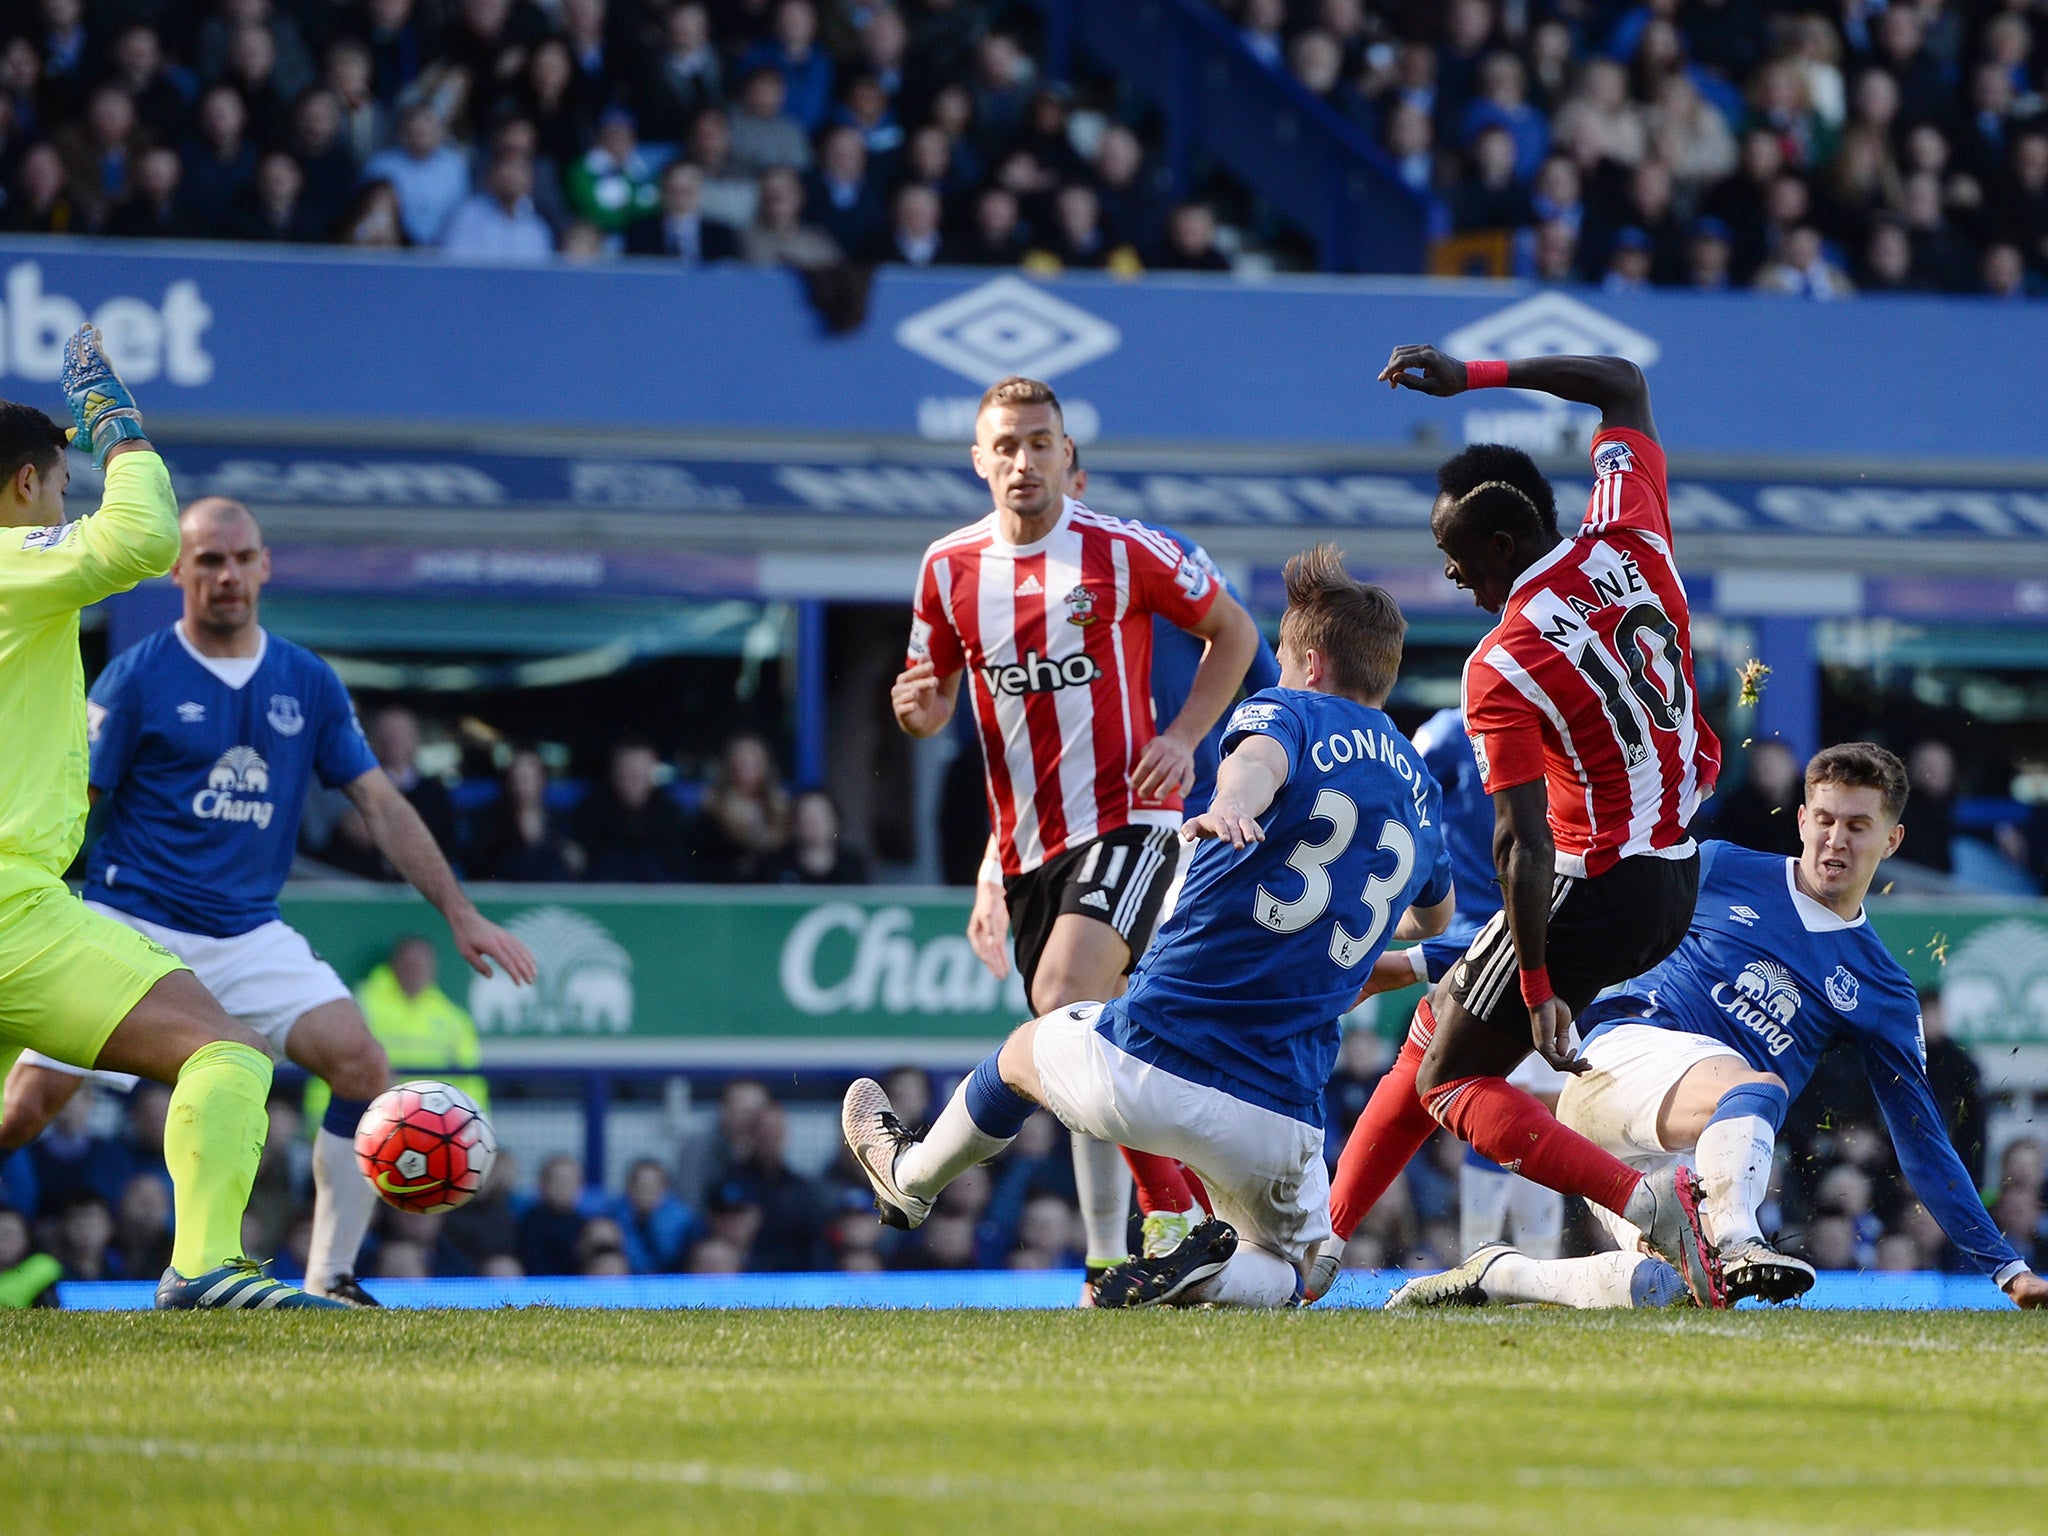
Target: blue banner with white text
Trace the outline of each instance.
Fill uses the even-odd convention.
[[[1370,383],[1392,344],[1428,340],[1470,357],[1592,350],[1631,356],[1650,373],[1661,432],[1674,452],[1804,458],[2003,462],[2044,460],[2048,307],[1969,299],[1893,298],[1822,304],[1744,295],[1585,295],[1518,285],[1334,279],[1071,278],[1042,284],[1011,273],[882,271],[863,327],[828,336],[791,273],[720,268],[683,274],[651,261],[522,269],[466,266],[428,256],[306,255],[15,237],[0,241],[0,388],[53,408],[60,341],[80,319],[93,318],[145,407],[187,419],[419,428],[532,425],[963,440],[981,388],[1012,371],[1054,382],[1083,441],[1395,448],[1428,441],[1509,440],[1544,449],[1585,441],[1586,412],[1506,390],[1439,402]]]

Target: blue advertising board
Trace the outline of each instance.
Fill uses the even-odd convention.
[[[52,407],[59,343],[79,318],[95,318],[146,407],[190,419],[424,427],[549,426],[961,439],[981,387],[1013,370],[1050,378],[1068,401],[1077,437],[1125,442],[1399,447],[1420,441],[1513,440],[1541,448],[1584,437],[1584,415],[1508,391],[1442,403],[1370,384],[1391,344],[1432,340],[1466,356],[1598,350],[1631,356],[1650,371],[1662,435],[1675,451],[1764,457],[2042,461],[2048,306],[1909,297],[1826,305],[1742,295],[1570,293],[1511,284],[1332,279],[1070,278],[1047,285],[1010,273],[881,271],[864,325],[849,335],[827,335],[793,274],[724,268],[682,274],[652,262],[514,269],[467,266],[426,256],[308,255],[15,237],[0,243],[0,387]],[[1970,359],[1930,384],[1930,360]]]
[[[966,452],[895,454],[864,452],[727,459],[626,455],[597,445],[578,455],[374,450],[183,442],[172,431],[163,448],[181,495],[227,495],[255,506],[481,509],[542,514],[603,511],[690,517],[835,515],[916,523],[970,521],[989,510],[987,489],[969,468]],[[1876,538],[1941,538],[1986,547],[2048,537],[2048,483],[1984,485],[1934,480],[1692,476],[1680,473],[1671,481],[1672,516],[1680,534],[1831,535]],[[1190,528],[1249,527],[1424,532],[1435,487],[1430,474],[1278,469],[1262,472],[1189,470],[1171,452],[1122,451],[1109,467],[1092,464],[1087,499],[1098,511]],[[1589,483],[1565,473],[1554,478],[1560,508],[1568,517],[1584,506]],[[83,510],[98,499],[100,479],[80,457],[71,487]]]

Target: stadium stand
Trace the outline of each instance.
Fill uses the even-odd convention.
[[[1746,287],[1825,300],[1865,290],[2034,295],[2048,277],[2048,118],[2043,117],[2039,17],[2029,6],[1933,4],[1835,9],[1783,0],[1408,5],[1362,0],[1182,0],[1139,14],[1063,0],[681,0],[488,0],[182,4],[151,8],[41,0],[0,20],[0,225],[13,232],[441,248],[463,259],[518,262],[640,254],[682,262],[968,264],[1058,270],[1429,270],[1530,276],[1609,289]],[[1207,93],[1161,73],[1167,35],[1230,82]]]

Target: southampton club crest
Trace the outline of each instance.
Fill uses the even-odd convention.
[[[1068,609],[1067,622],[1074,626],[1085,627],[1097,621],[1096,595],[1084,586],[1077,585],[1066,596],[1064,600]]]

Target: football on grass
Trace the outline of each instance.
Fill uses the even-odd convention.
[[[494,1130],[472,1099],[458,1088],[441,1082],[420,1079],[396,1086],[374,1100],[359,1121],[353,1144],[361,1170],[385,1202],[404,1211],[419,1213],[450,1210],[467,1203],[481,1189],[496,1158]]]

